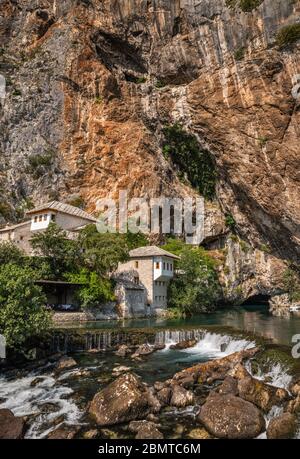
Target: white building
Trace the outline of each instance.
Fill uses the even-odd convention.
[[[175,260],[179,260],[179,257],[156,246],[146,246],[130,251],[130,260],[125,263],[119,264],[117,272],[117,278],[129,280],[138,286],[142,286],[146,290],[145,305],[146,311],[148,307],[148,314],[158,315],[166,309],[167,305],[167,293],[168,285],[174,274],[174,264]],[[135,311],[125,311],[125,317],[129,313],[132,315]],[[124,304],[126,310],[128,305]]]
[[[60,227],[64,230],[70,232],[75,231],[89,224],[92,224],[96,222],[95,218],[86,212],[79,208],[56,201],[53,201],[37,207],[27,212],[26,217],[27,215],[28,220],[22,223],[0,229],[0,241],[10,241],[16,244],[28,254],[32,254],[32,250],[30,240],[35,232],[46,230],[51,222],[55,222]]]

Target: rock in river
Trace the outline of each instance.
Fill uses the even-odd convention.
[[[212,392],[203,406],[199,415],[199,420],[212,435],[219,438],[236,439],[256,438],[265,428],[265,421],[263,415],[255,405],[231,394],[226,395],[222,395]]]
[[[162,433],[158,430],[158,426],[154,423],[149,421],[143,421],[145,420],[141,421],[133,421],[129,424],[129,428],[132,432],[136,432],[136,439],[162,439],[164,438]]]
[[[272,419],[269,424],[267,430],[267,439],[286,439],[291,438],[294,436],[297,426],[297,421],[296,416],[290,413],[284,413],[277,417]]]
[[[187,390],[181,386],[177,385],[175,385],[174,387],[173,385],[171,400],[170,402],[171,406],[174,406],[178,408],[182,408],[193,404],[194,402],[194,396],[193,392]]]
[[[25,427],[25,422],[22,418],[16,417],[14,415],[10,410],[6,409],[0,409],[0,439],[19,439],[23,438],[24,431]]]
[[[75,367],[77,364],[75,360],[72,357],[64,356],[58,361],[56,368],[57,373],[58,372]]]
[[[174,345],[171,345],[170,348],[171,349],[183,350],[194,346],[196,345],[198,341],[195,339],[190,339],[192,340],[188,340],[182,341]]]
[[[94,418],[98,425],[103,426],[112,425],[146,417],[149,412],[148,392],[146,387],[135,374],[129,373],[121,376],[95,395],[91,403],[89,411],[93,418]]]

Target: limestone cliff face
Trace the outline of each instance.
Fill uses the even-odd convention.
[[[7,77],[7,96],[1,110],[1,153],[0,176],[2,217],[15,218],[15,208],[20,212],[30,199],[36,202],[53,197],[64,199],[81,197],[91,211],[97,199],[108,194],[114,197],[119,189],[127,189],[133,195],[184,195],[190,190],[180,182],[171,166],[162,155],[162,127],[178,121],[190,132],[196,135],[201,145],[209,150],[215,159],[219,178],[217,194],[222,211],[233,215],[240,235],[257,249],[264,243],[276,257],[296,260],[300,254],[300,209],[299,192],[300,170],[300,119],[299,102],[291,94],[296,75],[300,73],[300,43],[280,50],[276,44],[276,35],[281,28],[300,21],[300,0],[264,0],[258,8],[246,13],[238,7],[227,7],[227,0],[17,0],[2,0],[0,5],[1,73]]]

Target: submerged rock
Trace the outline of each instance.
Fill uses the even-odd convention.
[[[230,394],[226,395],[221,395],[215,392],[211,393],[206,402],[202,407],[198,419],[212,435],[219,438],[236,439],[256,438],[261,432],[265,430],[265,421],[263,415],[256,406],[249,402]]]
[[[117,424],[145,417],[149,412],[148,392],[146,387],[136,375],[131,373],[128,373],[121,376],[114,381],[94,396],[90,406],[89,412],[98,425],[104,426]]]
[[[158,430],[158,426],[154,423],[149,421],[142,420],[144,421],[132,421],[129,425],[129,430],[132,432],[136,433],[135,439],[162,439],[164,438],[162,433]]]
[[[174,345],[172,345],[171,344],[170,349],[179,350],[183,350],[192,347],[196,345],[198,341],[195,339],[190,339],[192,340],[188,340],[182,341]]]
[[[297,426],[297,420],[296,416],[290,413],[284,413],[277,417],[272,419],[269,424],[267,430],[267,439],[285,439],[292,438],[296,432]]]
[[[8,409],[0,409],[0,439],[19,439],[23,438],[25,429],[25,422],[23,418],[19,417],[15,417],[13,413]]]

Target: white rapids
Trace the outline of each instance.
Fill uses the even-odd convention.
[[[9,409],[17,416],[32,416],[33,420],[29,429],[26,433],[26,438],[43,438],[59,426],[61,422],[57,425],[53,425],[55,420],[63,417],[63,422],[70,425],[79,424],[83,414],[79,409],[73,400],[69,398],[73,393],[72,389],[63,385],[58,385],[52,374],[40,376],[33,372],[27,376],[13,381],[8,381],[4,378],[0,378],[0,398],[5,401],[0,404],[0,408],[5,408]],[[43,412],[43,405],[52,404],[54,411],[48,412]],[[38,377],[39,380],[33,388],[32,383]]]

